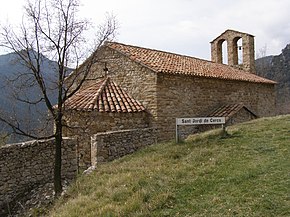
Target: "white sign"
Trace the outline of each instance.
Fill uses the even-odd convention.
[[[193,118],[176,118],[176,140],[177,144],[179,140],[178,126],[183,125],[206,125],[221,124],[221,125],[225,124],[225,117],[197,117]],[[224,125],[223,128],[224,130]]]
[[[197,117],[193,118],[177,118],[176,121],[176,125],[204,125],[221,124],[225,124],[225,117]]]

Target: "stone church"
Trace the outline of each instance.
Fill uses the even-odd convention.
[[[211,42],[211,61],[188,56],[114,42],[107,42],[100,48],[97,59],[90,72],[82,89],[71,98],[66,105],[66,121],[69,126],[73,126],[75,130],[68,130],[64,133],[69,136],[74,135],[82,135],[82,142],[88,142],[84,146],[82,155],[89,155],[89,147],[90,136],[99,132],[126,129],[152,127],[157,129],[157,141],[172,140],[175,136],[175,119],[182,117],[197,117],[206,116],[218,110],[220,115],[226,116],[228,120],[239,112],[243,111],[238,121],[244,121],[256,117],[271,116],[275,115],[275,82],[255,75],[254,44],[254,36],[233,30],[227,30]],[[227,41],[228,64],[223,64],[222,43]],[[242,49],[242,64],[238,60],[238,49]],[[241,39],[243,41],[241,47],[236,43]]]

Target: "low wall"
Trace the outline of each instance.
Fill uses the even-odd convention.
[[[141,148],[152,144],[156,143],[156,129],[150,128],[144,128],[142,129],[137,129],[116,131],[112,131],[103,133],[99,133],[92,136],[91,149],[91,157],[92,165],[109,161],[113,160],[128,154],[132,153]]]
[[[149,114],[146,112],[124,113],[113,113],[90,111],[92,112],[68,111],[65,114],[66,125],[70,127],[64,129],[63,135],[70,137],[78,138],[78,158],[80,169],[86,169],[91,166],[91,136],[96,134],[110,131],[114,131],[130,129],[142,128],[146,128],[150,127],[149,122]]]
[[[53,181],[54,160],[54,153],[55,147],[53,138],[52,140],[38,141],[30,141],[22,143],[11,144],[0,147],[0,216],[4,215],[9,203],[14,201],[24,193],[39,184],[49,183]],[[71,180],[76,177],[77,169],[76,149],[77,145],[75,140],[68,139],[64,139],[62,150],[62,177],[67,180]]]

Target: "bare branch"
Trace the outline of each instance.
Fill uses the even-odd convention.
[[[112,40],[115,36],[118,25],[115,16],[107,14],[106,21],[106,22],[99,26],[97,36],[97,41],[95,41],[95,50],[92,54],[85,62],[81,67],[77,68],[71,76],[72,81],[67,84],[67,88],[64,96],[63,101],[65,101],[72,96],[81,88],[87,77],[90,71],[92,66],[98,61],[97,56],[98,56],[98,52],[100,48],[104,43],[106,41]],[[72,90],[73,84],[79,79],[79,83]]]
[[[27,137],[38,140],[46,139],[50,139],[54,137],[54,135],[42,136],[36,136],[32,134],[28,133],[30,132],[25,131],[21,128],[20,123],[16,120],[9,120],[0,116],[0,121],[1,121],[8,125],[12,129],[15,134]]]

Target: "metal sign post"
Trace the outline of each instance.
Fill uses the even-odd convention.
[[[180,142],[179,141],[179,134],[178,130],[179,130],[178,126],[187,125],[214,125],[221,124],[224,128],[225,121],[225,117],[196,117],[194,118],[176,118],[176,143]]]

